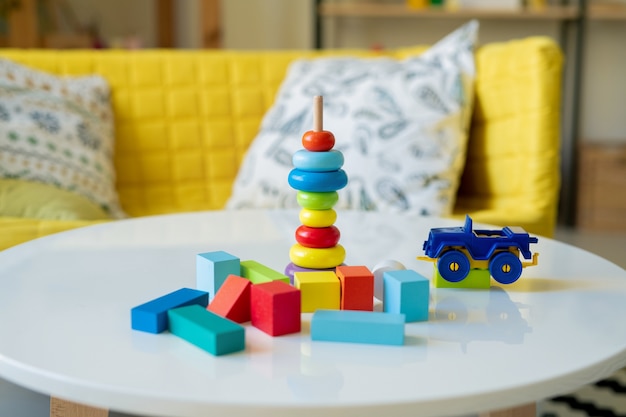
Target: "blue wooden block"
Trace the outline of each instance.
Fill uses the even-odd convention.
[[[169,310],[168,314],[170,325],[170,332],[179,337],[187,341],[216,356],[230,353],[240,351],[245,349],[245,332],[244,327],[232,321],[222,317],[196,305]]]
[[[386,271],[383,275],[383,311],[391,313],[396,313],[405,314],[407,322],[422,321],[428,320],[429,300],[429,280],[420,274],[413,270],[408,269],[404,270]]]
[[[397,314],[367,311],[347,310],[326,310],[320,309],[313,314],[310,328],[312,340],[391,345],[404,345],[404,333],[405,315]]]
[[[167,311],[174,308],[196,304],[205,307],[208,305],[208,292],[187,288],[183,288],[135,307],[131,309],[131,328],[137,330],[153,333],[159,333],[168,329],[168,320]]]
[[[231,274],[236,275],[240,275],[240,259],[224,251],[215,251],[213,252],[201,253],[196,256],[196,288],[200,290],[207,291],[212,299],[226,279]]]

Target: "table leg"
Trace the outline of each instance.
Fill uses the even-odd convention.
[[[507,409],[492,411],[480,414],[480,417],[536,417],[536,404],[532,403]]]
[[[108,417],[109,414],[108,410],[83,405],[63,400],[51,396],[50,403],[50,417]]]

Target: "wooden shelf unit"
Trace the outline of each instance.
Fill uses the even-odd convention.
[[[425,18],[450,18],[509,19],[522,20],[526,19],[537,20],[568,20],[577,18],[579,14],[579,7],[571,5],[536,7],[523,7],[512,9],[455,8],[443,7],[411,8],[404,4],[369,3],[365,2],[351,3],[335,3],[321,2],[318,11],[320,16],[325,17],[372,17]]]
[[[555,23],[559,26],[559,42],[565,53],[572,56],[573,64],[568,67],[568,74],[563,76],[572,79],[573,87],[572,98],[564,102],[564,114],[571,131],[564,130],[562,158],[564,162],[561,174],[562,178],[561,205],[559,209],[559,221],[564,224],[571,225],[575,224],[576,185],[571,178],[575,178],[576,142],[578,135],[578,123],[580,108],[580,72],[584,29],[589,0],[562,0],[559,5],[529,6],[507,9],[469,7],[457,8],[442,6],[435,7],[413,8],[405,2],[386,3],[373,0],[354,0],[350,1],[316,0],[315,42],[316,49],[323,48],[323,20],[329,20],[345,18],[365,18],[370,19],[383,18],[452,19],[504,20],[521,22],[540,21]]]
[[[626,3],[599,3],[597,4],[591,3],[588,7],[586,14],[586,17],[590,20],[611,20],[622,21],[626,20]]]
[[[0,34],[0,47],[27,48],[49,48],[53,49],[68,48],[90,48],[93,44],[93,40],[90,34],[78,27],[78,21],[74,22],[75,29],[81,29],[74,33],[42,33],[40,26],[38,10],[38,0],[20,0],[19,7],[11,11],[7,19],[8,27],[8,33],[4,35]],[[221,44],[221,23],[220,14],[221,0],[200,0],[199,7],[200,30],[202,31],[202,48],[219,48]],[[176,31],[175,10],[175,0],[155,0],[155,12],[158,48],[174,48]],[[42,4],[52,5],[54,0],[48,0]]]

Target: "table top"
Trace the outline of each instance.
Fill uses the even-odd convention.
[[[299,222],[297,211],[240,211],[236,212],[209,212],[140,218],[107,223],[50,236],[0,252],[0,376],[32,389],[77,402],[139,414],[186,417],[211,415],[280,417],[341,415],[363,417],[383,413],[388,417],[416,415],[427,416],[463,414],[512,406],[563,393],[606,376],[626,364],[626,270],[580,249],[542,237],[534,248],[540,253],[538,266],[527,268],[518,282],[485,290],[431,289],[430,321],[406,324],[405,346],[385,346],[311,341],[308,330],[311,314],[303,314],[302,333],[273,338],[246,323],[246,351],[215,357],[168,333],[154,335],[130,329],[130,308],[182,287],[195,287],[195,254],[222,249],[244,260],[251,259],[281,271],[289,261],[288,250]],[[390,258],[430,278],[433,264],[416,259],[431,227],[463,225],[458,220],[358,212],[339,212],[337,223],[347,253],[346,264],[372,266]]]

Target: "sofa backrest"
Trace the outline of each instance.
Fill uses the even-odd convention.
[[[552,236],[556,223],[560,182],[560,119],[563,57],[560,49],[554,41],[545,37],[532,37],[511,42],[487,44],[478,50],[476,56],[477,73],[475,101],[466,164],[456,202],[455,212],[459,217],[472,212],[475,220],[501,225],[515,225],[524,227],[531,232],[547,236]]]
[[[221,209],[231,193],[231,187],[245,152],[256,134],[263,116],[272,103],[289,64],[297,58],[319,54],[313,51],[265,51],[247,52],[212,50],[189,51],[167,50],[126,51],[122,50],[2,50],[0,55],[48,72],[65,75],[100,74],[110,82],[116,125],[115,164],[118,190],[123,209],[132,216],[198,210]],[[455,211],[478,213],[474,220],[494,222],[488,215],[492,210],[528,208],[547,227],[553,227],[558,193],[558,152],[561,56],[557,46],[547,38],[530,38],[524,40],[484,46],[477,51],[476,103],[470,137],[468,157]],[[400,57],[423,50],[419,48],[396,50],[395,56]],[[349,51],[362,55],[371,53],[364,51]]]

